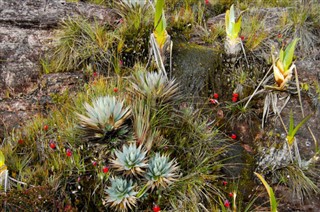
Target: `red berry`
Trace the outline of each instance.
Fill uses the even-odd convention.
[[[227,195],[229,195],[229,197],[233,197],[233,193],[231,192]]]
[[[92,164],[93,166],[97,166],[97,162],[95,161],[93,161]]]
[[[23,139],[19,139],[18,142],[19,144],[23,144],[24,142],[24,140]]]
[[[233,133],[232,132],[231,137],[234,141],[237,137],[237,135]]]
[[[245,37],[244,36],[240,36],[240,38],[243,42],[245,39]]]
[[[69,149],[67,149],[66,154],[69,158],[70,157],[72,156],[72,151]]]
[[[44,125],[43,129],[46,131],[49,129],[48,125]]]
[[[223,186],[225,186],[229,183],[226,181],[224,181],[222,182]]]
[[[118,92],[118,88],[116,87],[112,90],[116,93]]]
[[[153,207],[153,212],[159,212],[161,210],[159,206],[155,204]]]
[[[225,207],[229,208],[230,206],[230,202],[227,200],[225,200],[224,205]]]
[[[109,171],[109,167],[108,166],[104,166],[103,169],[103,173],[108,173]]]
[[[209,0],[205,0],[205,4],[208,5],[209,4]]]
[[[217,104],[219,102],[215,99],[209,99],[209,102],[213,104]]]
[[[237,102],[238,100],[238,98],[236,97],[232,97],[232,102]]]
[[[51,149],[56,149],[56,144],[54,142],[50,142],[49,146],[50,146]]]
[[[278,38],[282,38],[282,34],[280,32],[277,36]]]
[[[236,98],[240,97],[239,96],[239,94],[237,93],[233,93],[232,96]]]
[[[219,97],[218,93],[214,93],[213,96],[214,99],[218,99]]]
[[[93,72],[93,77],[97,77],[98,75],[98,73],[97,72]]]

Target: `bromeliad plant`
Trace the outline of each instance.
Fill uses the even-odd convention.
[[[179,95],[178,89],[179,87],[175,80],[176,79],[169,80],[165,74],[161,72],[148,72],[145,70],[138,70],[133,76],[133,80],[131,81],[132,85],[132,89],[130,91],[134,96],[151,101],[157,104],[169,104],[173,102],[178,99]]]
[[[225,43],[225,50],[227,54],[234,54],[238,53],[241,49],[240,42],[241,44],[241,38],[239,37],[239,33],[241,28],[242,12],[236,19],[234,5],[232,5],[229,10],[226,11],[225,19],[226,31],[226,35],[227,35]]]
[[[284,90],[285,85],[290,81],[294,70],[296,66],[293,63],[293,57],[294,55],[295,47],[299,39],[296,38],[289,44],[285,50],[281,49],[279,54],[279,58],[275,59],[272,55],[273,61],[273,68],[275,80],[277,84],[278,90]]]
[[[105,97],[100,97],[93,101],[92,107],[88,102],[84,104],[86,111],[86,115],[84,115],[77,113],[79,120],[79,128],[83,137],[89,141],[98,141],[100,142],[108,139],[115,138],[120,136],[124,136],[128,131],[126,123],[131,115],[131,111],[130,107],[125,107],[123,102],[117,100],[116,97],[104,96]]]
[[[158,187],[166,188],[175,181],[178,176],[177,173],[178,168],[177,164],[178,163],[174,160],[169,161],[169,157],[164,155],[160,155],[160,153],[156,153],[149,161],[148,170],[146,174],[146,179],[147,177],[149,187],[150,187],[152,191],[154,188],[160,188]]]
[[[134,176],[141,175],[144,173],[144,169],[149,165],[147,165],[146,154],[147,152],[141,149],[142,148],[141,144],[138,148],[135,144],[131,144],[128,146],[124,145],[123,148],[122,152],[118,150],[115,151],[116,159],[112,160],[113,167],[118,171],[123,171],[125,175],[128,175],[133,174]]]
[[[134,191],[135,186],[133,185],[133,181],[120,178],[115,178],[111,180],[111,187],[107,187],[109,188],[104,191],[107,193],[106,204],[110,205],[113,208],[117,211],[126,211],[130,208],[135,207],[137,199],[136,196],[137,192]]]

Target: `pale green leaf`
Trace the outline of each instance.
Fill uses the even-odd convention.
[[[263,184],[266,189],[269,196],[270,203],[271,209],[272,212],[277,212],[277,203],[275,195],[272,188],[269,185],[263,177],[263,176],[255,172],[254,173],[260,180]]]
[[[5,163],[5,158],[3,153],[2,152],[1,150],[0,152],[0,167],[2,167]]]
[[[287,71],[291,65],[293,59],[296,43],[297,43],[299,39],[297,38],[293,40],[287,47],[285,51],[284,58],[283,57],[284,70]]]

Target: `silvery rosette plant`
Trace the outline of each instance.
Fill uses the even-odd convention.
[[[117,211],[122,211],[120,212],[128,211],[128,209],[132,209],[132,207],[135,207],[137,199],[136,196],[137,193],[138,192],[134,191],[135,185],[134,187],[133,182],[134,181],[115,177],[117,178],[111,178],[111,187],[108,187],[105,191],[107,195],[106,200],[106,204],[111,206],[110,207]]]
[[[140,70],[135,73],[131,82],[132,84],[132,89],[130,90],[135,96],[144,98],[157,103],[160,104],[170,103],[177,99],[178,95],[178,85],[174,79],[168,80],[167,76],[161,72],[149,72]]]
[[[150,160],[149,162],[148,169],[146,173],[146,178],[148,181],[147,183],[151,189],[152,191],[154,188],[158,188],[160,187],[165,188],[167,187],[175,181],[178,176],[177,174],[178,168],[177,163],[174,159],[170,161],[169,157],[165,155],[160,155],[160,153],[156,153]]]
[[[97,98],[93,101],[92,105],[85,103],[84,106],[86,110],[86,115],[77,114],[79,119],[79,127],[82,133],[83,137],[90,141],[99,141],[104,140],[110,138],[114,138],[118,136],[121,136],[127,133],[127,121],[131,115],[131,111],[130,107],[125,107],[123,101],[116,100],[116,97],[106,96]]]
[[[130,7],[138,6],[143,7],[147,2],[147,0],[120,0],[120,2],[125,4]]]
[[[135,144],[131,144],[128,146],[124,145],[122,151],[117,150],[115,151],[116,159],[112,160],[111,162],[116,171],[122,171],[127,175],[133,174],[134,176],[141,175],[144,173],[144,169],[149,165],[147,165],[146,154],[147,152],[141,149],[142,148],[141,144],[138,148]]]

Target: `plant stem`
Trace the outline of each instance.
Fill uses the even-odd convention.
[[[271,66],[266,74],[263,79],[262,79],[257,87],[253,93],[250,97],[245,106],[244,105],[244,109],[246,109],[251,100],[255,95],[257,91],[262,84],[265,80],[272,68],[272,66]]]

